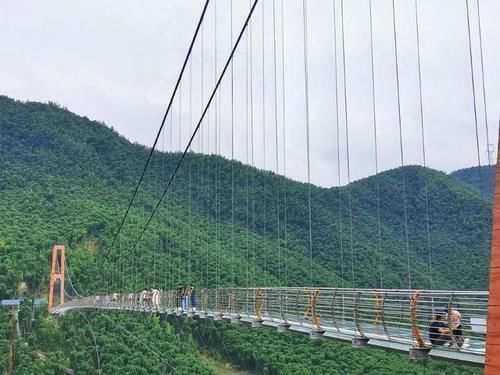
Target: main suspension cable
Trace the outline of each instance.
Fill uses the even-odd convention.
[[[223,79],[244,33],[251,17],[259,0],[254,0],[252,7],[244,23],[228,58],[212,92],[197,124],[185,148],[181,157],[176,164],[174,171],[165,187],[159,200],[155,206],[151,214],[139,236],[132,247],[132,252],[133,252],[149,226],[161,203],[177,174],[195,137],[199,130],[207,112],[217,93]],[[130,256],[131,252],[124,258],[123,262]]]
[[[152,146],[138,182],[134,191],[116,234],[112,242],[105,255],[106,258],[113,247],[121,231],[142,182],[144,178],[144,176],[156,147],[161,133],[164,127],[167,117],[169,113],[179,86],[181,82],[187,63],[190,58],[193,47],[195,43],[206,13],[210,0],[206,0],[194,34],[177,80],[166,110],[163,117],[161,124],[154,141],[153,146]]]

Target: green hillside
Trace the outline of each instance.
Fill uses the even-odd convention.
[[[132,144],[104,125],[73,114],[53,104],[23,103],[0,97],[0,192],[3,204],[0,208],[0,249],[5,272],[0,273],[0,297],[9,296],[21,278],[34,288],[46,277],[48,250],[52,243],[67,243],[75,283],[89,291],[100,287],[94,276],[96,262],[103,262],[107,268],[122,267],[131,274],[139,272],[151,281],[165,285],[186,280],[188,274],[197,285],[209,284],[232,285],[233,271],[238,285],[277,285],[281,260],[281,283],[284,283],[284,252],[288,258],[288,284],[293,285],[309,285],[308,246],[307,185],[214,156],[190,155],[185,162],[166,199],[145,237],[151,251],[138,250],[123,263],[115,262],[129,253],[127,246],[136,238],[174,166],[180,154],[156,153],[153,162],[154,169],[146,174],[145,184],[124,228],[120,243],[109,253],[109,263],[102,259],[118,226],[141,170],[148,150],[136,144]],[[491,204],[483,200],[476,190],[441,172],[416,166],[409,166],[357,181],[348,187],[327,189],[311,186],[314,285],[341,286],[344,268],[343,285],[362,287],[380,286],[380,269],[384,287],[400,288],[408,286],[408,275],[402,182],[404,177],[406,185],[406,202],[412,287],[430,288],[429,249],[432,260],[433,288],[485,289],[487,285],[487,266]],[[175,275],[151,274],[154,254],[155,267],[159,270],[174,266]],[[231,172],[234,177],[234,219],[231,208]],[[380,199],[380,237],[378,233],[377,185]],[[132,277],[120,281],[133,289]],[[427,238],[427,211],[429,216],[429,242]],[[284,210],[287,216],[285,245]],[[425,197],[426,185],[428,190],[428,211]],[[215,255],[221,267],[215,270]],[[210,258],[207,271],[207,252]]]
[[[450,175],[467,184],[473,187],[484,194],[486,196],[492,199],[494,192],[495,175],[496,165],[492,165],[490,166],[472,167],[458,170],[454,171]]]
[[[171,189],[140,244],[132,253],[131,249],[180,156],[176,153],[155,153],[150,171],[126,222],[119,240],[111,250],[110,245],[122,218],[149,151],[145,147],[131,143],[103,124],[76,115],[54,104],[23,103],[0,95],[0,270],[0,298],[14,297],[23,281],[28,285],[26,294],[47,293],[50,247],[56,243],[66,244],[71,279],[79,292],[93,293],[110,284],[112,290],[136,290],[150,286],[175,287],[179,282],[211,287],[236,285],[309,285],[308,185],[216,156],[188,155]],[[430,288],[429,253],[432,258],[432,288],[486,289],[491,203],[474,188],[442,172],[415,166],[408,166],[363,179],[346,187],[329,189],[311,186],[313,262],[313,281],[314,285],[401,288],[408,287],[407,247],[410,254],[410,274],[412,288]],[[279,350],[280,344],[268,340],[268,344]],[[405,183],[406,205],[403,204],[403,178]],[[407,241],[404,217],[405,206],[407,211]],[[377,215],[377,195],[381,214]]]

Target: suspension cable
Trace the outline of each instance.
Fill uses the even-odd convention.
[[[163,117],[162,121],[149,154],[147,160],[135,189],[119,227],[113,240],[105,255],[106,258],[113,247],[119,235],[127,217],[133,202],[137,194],[152,156],[169,113],[179,86],[183,76],[187,63],[190,58],[193,47],[195,43],[207,9],[209,4],[210,0],[206,0],[194,34],[177,80],[166,110]]]
[[[235,286],[235,268],[234,264],[235,260],[235,252],[234,245],[235,247],[234,234],[234,201],[235,197],[234,192],[234,75],[233,60],[231,60],[230,76],[231,80],[231,93],[230,91],[231,99],[231,258],[232,256],[231,267],[232,279],[231,283],[234,288]],[[230,40],[232,46],[233,44],[233,0],[230,0]]]
[[[473,62],[471,30],[470,21],[469,0],[466,0],[465,3],[466,7],[467,25],[468,45],[469,59],[471,75],[471,84],[472,90],[473,108],[474,116],[475,132],[477,153],[478,165],[479,166],[478,171],[480,182],[481,189],[481,193],[484,193],[483,186],[483,181],[481,169],[480,145],[479,138],[478,119],[477,108],[476,89],[475,82],[475,78]]]
[[[263,170],[266,171],[266,114],[265,108],[266,110],[265,102],[266,104],[265,95],[265,2],[262,0],[261,7],[262,12],[261,17],[262,17],[261,30],[262,56],[262,114],[263,148]],[[265,179],[262,180],[263,192],[262,198],[263,208],[262,212],[263,220],[263,234],[264,238],[266,237],[267,227],[266,223],[267,219],[266,188],[266,183]],[[264,287],[268,286],[267,279],[268,272],[267,265],[267,251],[263,251],[264,259]]]
[[[253,21],[250,19],[249,29],[250,49],[249,53],[250,75],[250,126],[251,130],[250,133],[251,155],[252,177],[252,233],[255,233],[255,190],[255,177],[254,142],[254,120],[253,87],[253,29],[252,25]],[[253,268],[253,287],[256,288],[256,266],[257,268],[255,245],[255,235],[252,235],[252,246]],[[250,8],[253,0],[249,0]]]
[[[281,42],[282,50],[281,48],[282,78],[282,110],[283,132],[283,175],[285,179],[283,181],[283,190],[284,206],[283,213],[284,239],[283,247],[285,263],[285,278],[284,285],[288,288],[288,260],[287,237],[287,183],[286,179],[287,175],[286,154],[286,109],[285,86],[285,50],[284,27],[284,0],[281,0]]]
[[[175,179],[173,187],[175,193],[176,215],[177,217],[176,224],[177,239],[183,238],[181,217],[180,213],[181,209],[181,198],[180,179]],[[182,81],[179,90],[179,94],[178,98],[179,102],[178,124],[178,149],[180,153],[182,146],[181,136],[182,128]],[[177,280],[179,285],[182,284],[182,256],[181,241],[177,240],[176,252],[177,258]],[[177,146],[176,149],[177,152]]]
[[[193,234],[192,227],[192,170],[193,159],[192,154],[192,146],[189,150],[190,156],[188,160],[189,178],[188,186],[189,204],[189,222],[187,226],[188,232],[188,282],[192,287],[195,282],[191,279],[192,257],[192,238]],[[192,132],[192,62],[190,62],[189,73],[189,134],[193,133]]]
[[[279,174],[279,156],[278,133],[278,122],[277,83],[277,65],[276,42],[276,17],[275,0],[273,0],[272,4],[273,10],[272,12],[273,16],[273,55],[274,77],[274,112],[275,134],[275,170],[277,177]],[[278,260],[278,286],[281,287],[282,286],[281,279],[281,257],[280,234],[280,185],[278,181],[276,184],[276,193],[277,215],[277,238]]]
[[[138,342],[145,348],[147,349],[156,357],[162,362],[170,368],[173,372],[177,373],[177,369],[173,366],[165,359],[148,345],[144,343],[144,341],[140,339],[121,325],[117,323],[106,315],[102,313],[98,313],[103,317],[105,318],[109,321],[114,325],[124,331]]]
[[[155,206],[148,220],[142,230],[140,235],[132,247],[132,251],[134,251],[138,243],[142,238],[158,209],[161,203],[175,178],[182,163],[186,156],[188,150],[201,126],[203,120],[218,90],[233,57],[250,20],[252,15],[259,0],[254,0],[253,4],[242,27],[234,45],[212,92],[197,124],[183,152],[181,157],[178,161],[173,172],[168,181],[159,200]],[[124,258],[124,261],[130,256],[131,252]]]
[[[369,0],[369,15],[370,37],[370,52],[371,74],[371,79],[373,120],[374,140],[375,171],[376,189],[377,213],[377,231],[378,235],[377,248],[379,255],[379,268],[380,288],[383,289],[383,266],[381,246],[381,231],[380,208],[380,190],[378,156],[377,122],[376,99],[375,72],[374,65],[374,43],[373,20],[373,13],[372,0]]]
[[[337,162],[338,191],[339,207],[339,238],[341,262],[341,288],[344,288],[344,262],[343,239],[342,210],[342,199],[341,176],[340,144],[340,125],[339,112],[340,108],[338,90],[338,73],[337,50],[337,25],[336,4],[336,0],[333,0],[333,35],[334,43],[333,47],[334,51],[334,65],[335,97],[336,119]]]
[[[220,253],[219,230],[219,164],[217,158],[215,157],[215,180],[214,184],[215,188],[215,235],[216,257],[215,277],[216,287],[218,290],[220,287]],[[215,133],[214,138],[214,154],[219,156],[219,136],[218,132],[219,120],[218,113],[220,102],[220,90],[217,90],[214,100],[214,129]],[[218,73],[217,70],[217,59],[218,55],[217,40],[217,0],[214,0],[214,81],[216,82]]]
[[[346,187],[348,196],[349,221],[350,231],[350,237],[349,241],[351,253],[351,265],[352,287],[355,287],[354,255],[353,236],[352,202],[351,190],[350,163],[349,136],[348,108],[347,95],[346,65],[345,39],[344,10],[344,1],[341,0],[340,4],[341,8],[341,21],[342,37],[343,81],[344,109],[345,120],[346,138],[347,171],[348,183]]]
[[[420,121],[421,129],[422,149],[423,163],[424,167],[427,167],[425,140],[425,135],[423,101],[422,75],[421,66],[421,54],[418,9],[418,0],[414,0],[415,12],[415,21],[416,37],[417,55],[418,77],[419,99]],[[425,203],[426,219],[427,249],[428,247],[428,263],[430,282],[430,290],[433,290],[432,260],[431,238],[430,231],[429,199],[429,180],[427,174],[424,174]]]
[[[305,90],[306,138],[307,171],[308,195],[308,218],[309,240],[310,275],[309,279],[309,283],[312,288],[313,284],[313,261],[312,259],[313,255],[312,232],[311,197],[310,149],[310,126],[309,103],[309,83],[308,60],[307,19],[307,5],[306,0],[302,0],[303,30],[303,38],[304,42],[303,46],[304,62],[304,78]]]
[[[97,366],[98,374],[101,374],[101,365],[100,360],[99,347],[97,344],[97,342],[93,327],[92,326],[92,325],[86,316],[82,312],[77,310],[77,311],[86,321],[90,329],[91,334],[94,342],[94,345],[96,353]]]
[[[246,162],[247,166],[250,164],[249,149],[249,128],[250,124],[249,119],[249,97],[250,99],[249,90],[249,56],[250,42],[249,33],[246,33],[245,66],[245,103],[246,115],[245,119],[246,131],[246,136],[245,140],[246,148]],[[246,172],[246,245],[246,288],[248,289],[250,285],[249,283],[250,253],[250,229],[249,225],[250,217],[250,202],[249,196],[250,192],[249,181],[250,168],[247,167]],[[247,310],[248,312],[248,305]]]
[[[395,58],[396,85],[397,91],[397,102],[398,120],[399,132],[400,150],[401,166],[404,167],[404,151],[403,144],[402,121],[401,109],[400,90],[399,68],[396,23],[395,0],[392,0],[392,12],[393,34]],[[404,223],[406,247],[408,272],[408,282],[409,288],[411,291],[411,278],[410,255],[409,247],[407,210],[406,195],[406,190],[405,171],[402,169],[402,179],[404,218]]]
[[[490,142],[489,133],[488,116],[486,96],[485,83],[484,61],[482,32],[481,19],[480,4],[479,0],[476,0],[477,10],[478,25],[479,43],[480,61],[482,81],[482,93],[483,97],[484,117],[486,136],[487,147],[488,157],[488,166],[491,166],[491,158],[489,150]]]
[[[162,133],[162,148],[163,154],[161,166],[162,170],[160,187],[164,182],[166,174],[166,160],[167,154],[165,151],[165,130]],[[161,272],[162,276],[160,277],[160,281],[164,288],[164,290],[168,290],[167,277],[167,272]],[[168,233],[165,229],[164,235],[163,246],[166,255],[168,246],[169,248],[168,239]],[[167,220],[168,214],[164,214],[164,228],[167,228],[168,218]],[[171,258],[166,259],[168,265]],[[168,210],[167,206],[164,210]]]

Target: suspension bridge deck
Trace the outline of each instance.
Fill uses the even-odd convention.
[[[262,325],[309,335],[313,338],[328,338],[349,341],[354,339],[353,346],[367,345],[391,350],[409,352],[411,348],[419,346],[429,349],[431,357],[484,366],[486,330],[487,292],[445,291],[431,291],[307,288],[268,288],[246,289],[229,289],[203,290],[194,298],[183,300],[176,290],[163,291],[120,294],[114,293],[109,295],[78,298],[55,307],[50,311],[54,314],[61,314],[76,309],[124,310],[138,312],[174,314],[200,318],[212,317],[216,320],[228,319],[232,322],[246,322],[256,326]],[[453,311],[460,311],[461,321],[455,321],[452,314],[446,314],[445,325],[454,329],[462,329],[463,338],[457,333],[449,336],[449,342],[442,346],[432,346],[428,338],[428,330],[436,311]],[[420,338],[423,345],[418,344]]]

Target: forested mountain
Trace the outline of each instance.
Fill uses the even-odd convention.
[[[298,182],[213,155],[189,154],[139,246],[133,246],[140,232],[180,157],[180,153],[156,152],[118,242],[110,247],[149,151],[146,147],[131,143],[103,124],[74,114],[54,104],[24,103],[0,95],[0,285],[0,298],[14,297],[21,282],[26,282],[29,294],[47,292],[50,248],[55,243],[66,244],[71,278],[77,290],[91,293],[110,283],[118,290],[134,290],[155,285],[169,288],[180,282],[200,286],[309,285],[309,255],[308,197],[311,192],[313,279],[314,285],[369,287],[407,288],[410,275],[412,288],[486,289],[491,215],[491,202],[474,187],[442,172],[417,166],[399,168],[360,180],[341,188],[322,188]],[[407,265],[407,250],[410,258],[410,270]]]
[[[492,198],[494,193],[494,189],[495,175],[496,165],[489,166],[473,167],[457,170],[451,173],[451,175],[463,182],[472,186],[479,191],[483,193],[486,197]]]
[[[148,150],[140,145],[132,144],[105,125],[74,114],[53,104],[23,103],[1,96],[0,103],[0,192],[3,204],[0,208],[0,248],[4,270],[0,284],[0,296],[12,295],[14,288],[22,278],[32,287],[37,287],[46,274],[48,250],[53,243],[66,243],[76,283],[88,290],[98,287],[93,273],[96,262],[111,242],[143,166]],[[314,285],[371,287],[380,286],[399,288],[408,286],[407,247],[410,254],[412,287],[430,288],[429,255],[431,259],[433,288],[485,289],[487,285],[487,267],[491,206],[475,189],[442,172],[411,165],[357,181],[347,187],[327,189],[311,186]],[[140,273],[148,274],[154,251],[158,268],[177,265],[175,278],[184,281],[190,268],[190,280],[202,286],[202,281],[215,282],[214,260],[210,259],[207,272],[206,253],[218,256],[221,285],[232,285],[233,271],[237,285],[256,284],[277,285],[280,265],[288,257],[288,284],[305,286],[309,281],[308,256],[308,185],[215,156],[191,154],[185,161],[145,239],[154,250],[135,254]],[[110,251],[109,267],[113,267],[127,243],[136,238],[180,155],[175,153],[156,153],[136,205],[132,207],[131,218],[123,230],[123,245]],[[232,175],[234,184],[234,201],[230,187]],[[403,180],[405,185],[406,205],[403,199]],[[444,266],[453,258],[453,267]],[[405,208],[407,216],[407,231],[405,227]],[[187,260],[188,247],[192,256]]]

